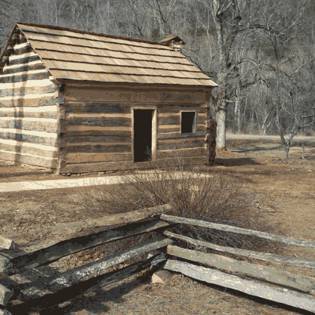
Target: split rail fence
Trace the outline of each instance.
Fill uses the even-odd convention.
[[[90,233],[81,234],[47,247],[32,252],[26,253],[14,248],[14,243],[0,236],[0,307],[0,314],[24,314],[32,310],[39,311],[48,309],[66,301],[70,301],[84,293],[95,288],[111,286],[140,273],[151,273],[161,268],[184,275],[196,280],[237,291],[253,296],[309,312],[315,313],[315,278],[308,276],[283,270],[283,264],[315,271],[315,260],[306,259],[219,245],[203,240],[192,238],[179,233],[181,225],[197,228],[249,236],[290,245],[302,247],[311,250],[315,250],[315,241],[297,239],[221,224],[163,214],[122,225],[100,228]],[[119,252],[65,271],[59,271],[50,265],[65,257],[91,249],[100,247],[101,251],[106,251],[106,244],[130,239],[141,235],[147,236],[140,243]],[[168,204],[156,207],[157,214],[169,209]]]

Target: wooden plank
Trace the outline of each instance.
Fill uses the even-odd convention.
[[[59,101],[57,97],[57,93],[52,93],[48,94],[38,94],[23,96],[13,96],[0,98],[0,107],[25,107],[23,106],[30,107],[51,106],[60,104],[59,103]]]
[[[12,88],[6,89],[0,89],[0,97],[4,97],[21,96],[37,94],[44,94],[53,93],[57,91],[56,86],[50,83],[51,84],[49,84],[45,86],[38,86],[40,87],[34,86],[28,86],[27,84],[23,87],[19,87],[16,89],[10,89]],[[0,83],[2,79],[0,76]],[[48,76],[45,77],[48,78]]]
[[[68,85],[66,91],[66,102],[71,101],[86,102],[97,101],[104,102],[105,99],[108,102],[115,102],[131,104],[132,103],[136,103],[153,104],[157,104],[162,105],[163,103],[184,105],[185,104],[189,104],[192,106],[197,103],[199,104],[204,101],[205,96],[205,92],[196,89],[176,90],[169,90],[154,88],[142,89],[135,87],[126,87],[122,88],[107,87],[104,83],[101,87],[93,85],[87,86],[83,89],[81,87]]]
[[[186,149],[203,148],[204,144],[204,140],[202,140],[195,138],[196,139],[192,142],[186,142],[181,139],[175,142],[169,143],[158,142],[158,150],[164,151],[167,150]]]
[[[46,27],[37,26],[21,24],[18,24],[18,27],[23,30],[23,33],[29,33],[49,34],[57,36],[66,36],[70,38],[82,38],[89,39],[94,41],[98,41],[115,44],[121,44],[131,46],[148,48],[162,50],[170,50],[173,48],[154,42],[152,42],[135,39],[130,40],[129,38],[110,36],[94,33],[77,31],[71,30],[67,30],[63,28],[58,28],[54,27],[53,29]]]
[[[160,115],[159,116],[159,124],[164,125],[176,125],[176,126],[180,124],[180,117],[178,116],[170,116],[164,117]]]
[[[167,270],[180,273],[196,280],[245,293],[245,294],[261,298],[271,301],[311,312],[315,312],[315,298],[309,295],[284,288],[275,286],[271,286],[261,282],[243,279],[242,278],[209,268],[198,266],[180,261],[172,260],[168,260],[164,267]]]
[[[27,118],[48,118],[53,119],[53,118],[57,119],[57,106],[43,106],[39,107],[25,107],[21,108],[17,107],[12,108],[6,107],[7,108],[0,107],[0,117],[1,117],[20,118],[24,117]]]
[[[315,292],[315,279],[301,275],[297,275],[271,267],[258,264],[255,264],[244,261],[234,259],[220,255],[205,253],[199,251],[181,248],[170,244],[167,248],[167,254],[180,258],[194,262],[226,272],[243,276],[246,276],[276,284],[304,292],[309,293]]]
[[[129,52],[124,52],[123,54],[119,52],[101,49],[91,48],[82,50],[82,47],[73,46],[60,44],[37,41],[32,40],[32,44],[36,51],[40,52],[44,51],[47,52],[44,58],[48,58],[54,55],[55,52],[58,52],[66,54],[87,56],[88,58],[99,57],[105,57],[119,59],[139,61],[151,61],[163,63],[170,63],[174,64],[174,58],[165,56],[146,55]],[[191,64],[188,60],[184,58],[176,59],[180,64]]]
[[[31,62],[40,60],[40,57],[38,55],[32,54],[33,55],[22,54],[24,55],[20,55],[20,58],[11,60],[9,61],[9,65],[16,65],[20,64],[29,63]]]
[[[57,148],[55,147],[47,146],[36,144],[11,140],[6,140],[0,139],[0,151],[12,152],[12,154],[16,153],[22,155],[33,155],[42,157],[47,158],[57,158],[58,154]],[[16,158],[15,156],[12,158]]]
[[[145,57],[141,60],[141,64],[132,62],[138,60],[136,59],[118,58],[102,57],[88,54],[86,51],[81,54],[74,53],[70,53],[52,52],[48,50],[41,50],[40,53],[41,57],[45,60],[54,61],[60,61],[70,63],[74,61],[82,63],[102,65],[116,66],[120,66],[139,67],[147,69],[160,69],[176,71],[189,71],[198,72],[199,70],[192,64],[187,63],[184,58],[183,62],[174,63],[157,61],[153,61]],[[119,55],[122,57],[124,55]]]
[[[15,60],[19,60],[25,58],[35,56],[39,57],[36,53],[32,52],[27,52],[29,53],[20,54],[22,55],[11,54],[9,57],[9,64],[11,64],[11,62]]]
[[[94,154],[81,152],[80,154],[76,153],[65,153],[65,157],[64,158],[67,164],[85,163],[106,162],[113,162],[128,161],[133,162],[133,157],[131,153],[92,153]]]
[[[105,102],[104,100],[99,102],[94,102],[88,101],[84,103],[85,102],[67,102],[67,113],[91,113],[95,114],[100,113],[130,113],[130,105],[124,104],[117,104],[110,102]]]
[[[79,283],[101,275],[107,272],[110,268],[119,266],[121,264],[132,259],[163,248],[172,243],[170,239],[165,238],[161,240],[145,244],[134,248],[109,258],[105,258],[62,273],[54,277],[45,280],[45,282],[33,283],[31,287],[25,289],[21,292],[24,299],[32,299],[35,297],[40,297],[45,295],[49,292],[50,294]]]
[[[69,120],[73,120],[78,119],[82,120],[83,119],[87,119],[89,120],[94,119],[99,120],[103,118],[104,119],[129,119],[129,121],[132,117],[131,113],[130,112],[126,113],[112,113],[108,112],[104,113],[77,113],[79,112],[71,113],[67,112],[66,115],[66,119]]]
[[[57,135],[53,133],[49,134],[42,132],[40,132],[37,134],[33,132],[28,134],[26,130],[10,129],[0,129],[0,138],[9,140],[13,140],[21,142],[26,142],[30,143],[41,144],[49,146],[56,146],[57,142]]]
[[[104,244],[134,236],[152,232],[153,231],[164,229],[169,227],[169,223],[161,222],[155,218],[155,219],[144,220],[127,224],[112,228],[103,229],[90,234],[75,237],[60,242],[53,245],[15,258],[11,260],[12,268],[11,274],[19,272],[25,268],[33,268],[51,263],[61,258],[78,252]],[[157,212],[161,207],[156,207]]]
[[[131,119],[127,117],[128,118],[120,118],[104,117],[92,118],[84,117],[82,118],[68,118],[66,121],[67,126],[90,126],[111,127],[131,126]]]
[[[315,248],[315,241],[309,240],[296,239],[289,237],[253,230],[238,227],[229,225],[215,223],[187,218],[172,216],[164,214],[161,217],[161,219],[167,221],[167,222],[183,224],[196,226],[204,228],[212,229],[244,235],[254,236],[259,238],[273,241],[282,243],[287,245],[291,245],[309,248]]]
[[[193,144],[197,142],[201,142],[204,143],[204,136],[199,134],[198,135],[194,134],[187,134],[189,135],[185,137],[186,134],[180,134],[184,136],[182,137],[180,136],[176,138],[172,139],[160,139],[159,142],[161,144],[171,144],[175,145],[180,144]]]
[[[14,53],[15,55],[19,55],[32,52],[32,48],[30,44],[30,43],[27,42],[22,44],[16,45],[14,45],[13,50],[14,48]]]
[[[105,135],[83,135],[69,136],[68,134],[64,134],[63,136],[64,142],[65,140],[66,145],[71,144],[71,145],[75,144],[79,144],[90,143],[88,144],[97,143],[110,143],[114,142],[118,143],[120,142],[127,143],[131,143],[131,135],[129,132],[128,134],[124,134],[120,135],[121,134]],[[0,114],[1,116],[1,112],[0,110]]]
[[[43,167],[45,168],[54,169],[56,168],[57,161],[58,160],[50,157],[45,157],[40,155],[22,154],[18,152],[14,152],[2,150],[0,150],[0,155],[1,159],[21,164],[26,164]]]
[[[147,272],[152,272],[158,268],[160,264],[166,262],[158,254],[149,258],[141,259],[141,260],[114,271],[106,273],[102,275],[80,283],[79,285],[71,287],[55,294],[49,294],[40,298],[35,299],[31,299],[21,305],[11,306],[11,311],[17,314],[24,313],[29,309],[31,310],[34,306],[38,310],[42,309],[48,312],[47,308],[61,303],[65,301],[69,302],[80,294],[88,294],[100,288],[105,289],[109,288],[130,277],[130,276],[134,276],[140,273],[142,275]]]
[[[45,66],[42,64],[44,63],[35,62],[37,63],[31,63],[21,64],[21,66],[17,67],[5,67],[3,71],[4,74],[13,74],[21,72],[27,72],[35,70],[45,69]]]
[[[56,91],[57,91],[57,87],[55,83],[49,79],[45,79],[41,80],[29,80],[25,82],[11,83],[4,83],[0,85],[0,90],[8,90],[6,91],[12,90],[16,90],[30,88],[36,88],[41,87],[54,86]]]
[[[45,59],[45,63],[49,69],[54,70],[74,71],[83,72],[104,73],[108,73],[112,74],[116,73],[121,74],[141,76],[143,75],[154,76],[158,76],[180,78],[209,79],[204,73],[203,73],[195,67],[188,68],[179,66],[174,67],[170,67],[166,69],[162,66],[156,67],[154,68],[143,65],[135,65],[131,62],[127,65],[123,65],[115,64],[115,65],[100,63],[96,63],[95,61],[87,62],[84,60],[81,62],[71,61],[55,60],[49,59]]]
[[[124,144],[116,143],[108,144],[104,143],[103,145],[91,144],[93,145],[75,145],[70,147],[66,147],[64,148],[66,153],[75,153],[73,152],[80,153],[127,153],[131,153],[131,145],[129,144]]]
[[[170,50],[160,49],[156,47],[138,47],[134,45],[130,49],[129,45],[116,43],[111,43],[86,39],[84,38],[70,38],[66,36],[61,35],[57,36],[46,34],[27,33],[26,36],[28,40],[32,43],[35,41],[50,44],[58,44],[58,46],[67,45],[73,47],[80,47],[82,51],[88,51],[88,48],[113,51],[124,53],[133,53],[142,55],[163,56],[174,58],[177,60],[185,59],[184,55],[183,55],[176,51]]]
[[[72,128],[62,135],[66,139],[70,139],[73,137],[95,137],[110,136],[108,137],[122,136],[129,137],[131,140],[131,128],[125,129],[124,127],[123,131],[121,128],[110,128],[106,127],[108,128],[103,128],[96,130],[76,130]]]
[[[96,146],[99,147],[117,145],[130,145],[131,141],[131,139],[126,138],[122,138],[121,141],[117,140],[114,136],[111,140],[109,140],[110,138],[103,137],[103,141],[91,141],[73,142],[73,143],[69,141],[65,136],[64,139],[65,140],[67,139],[67,141],[62,142],[64,143],[63,147],[67,150],[67,149],[71,150],[72,147],[88,146],[92,147]]]
[[[55,119],[50,119],[44,118],[40,119],[34,118],[24,118],[26,117],[18,118],[10,118],[12,117],[4,118],[0,117],[0,128],[11,129],[17,129],[35,131],[41,131],[51,133],[56,133],[58,129],[58,121]]]
[[[62,169],[61,170],[61,174],[78,174],[94,172],[108,171],[119,170],[126,170],[133,169],[141,167],[137,162],[137,167],[134,162],[127,161],[103,162],[98,162],[76,163],[71,163],[71,161],[70,160],[69,164],[64,165]],[[146,162],[146,167],[150,167],[151,164],[149,162],[149,166]]]
[[[102,162],[94,163],[68,164],[63,167],[61,173],[63,174],[74,173],[72,174],[95,172],[104,171],[121,170],[144,169],[155,167],[160,165],[160,163],[167,163],[167,165],[172,165],[176,166],[178,163],[177,156],[173,155],[171,158],[165,159],[159,159],[155,161],[145,162],[136,162],[138,163],[125,161],[117,162]],[[202,156],[202,157],[198,156],[192,157],[183,157],[183,161],[189,165],[201,165],[206,163],[206,155]]]
[[[165,103],[160,109],[160,113],[167,114],[173,114],[175,113],[179,115],[180,111],[182,110],[193,111],[197,111],[198,115],[199,115],[202,113],[207,113],[208,108],[204,106],[203,101],[200,100],[201,102],[197,104],[188,104],[185,102],[181,104],[169,104]]]
[[[68,133],[76,132],[76,133],[80,132],[84,132],[85,135],[97,134],[97,132],[102,132],[104,136],[106,134],[108,133],[106,132],[116,131],[117,133],[124,132],[130,132],[131,130],[130,131],[131,128],[127,126],[104,126],[106,127],[101,126],[71,125],[65,125],[64,128],[63,132]]]
[[[204,132],[198,132],[191,134],[183,134],[180,132],[168,132],[170,133],[164,132],[159,132],[158,136],[158,140],[163,141],[167,139],[171,140],[184,139],[190,139],[193,141],[194,139],[202,137],[204,139],[206,133]]]
[[[283,256],[275,254],[242,249],[224,246],[217,245],[212,243],[194,239],[189,237],[167,231],[163,233],[165,236],[186,242],[195,246],[207,248],[220,252],[226,253],[238,256],[270,262],[284,264],[292,265],[296,267],[301,267],[306,268],[315,269],[315,261],[311,260],[302,259],[294,257]]]
[[[21,82],[29,80],[38,80],[45,79],[49,78],[49,73],[46,71],[48,70],[36,70],[37,72],[36,74],[35,71],[29,72],[25,72],[18,74],[6,75],[5,77],[4,75],[0,76],[0,83],[8,83]]]
[[[4,66],[3,71],[3,72],[12,70],[13,69],[15,70],[20,69],[26,66],[42,65],[42,64],[41,60],[34,60],[36,61],[28,62],[24,63],[15,65],[8,65],[8,64]],[[4,72],[3,74],[5,74]]]

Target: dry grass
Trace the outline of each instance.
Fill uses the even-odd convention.
[[[118,186],[110,191],[101,190],[85,195],[80,204],[87,208],[102,209],[108,213],[109,210],[115,213],[135,210],[139,209],[169,203],[172,207],[170,214],[204,220],[224,223],[239,224],[239,220],[233,220],[241,217],[241,225],[250,228],[257,228],[257,218],[250,215],[247,204],[248,200],[240,193],[241,185],[238,180],[230,176],[224,176],[203,171],[190,165],[184,164],[183,160],[178,159],[176,164],[161,164],[156,168],[148,172],[138,171],[130,176],[130,185]],[[252,247],[250,241],[244,237],[198,228],[179,226],[176,230],[199,239],[204,239],[217,242],[226,245]]]

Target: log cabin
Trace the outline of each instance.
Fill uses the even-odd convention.
[[[209,109],[212,103],[211,90],[217,85],[180,51],[184,43],[178,36],[169,36],[158,43],[135,39],[105,35],[52,26],[18,23],[14,28],[0,57],[0,159],[22,164],[40,166],[62,174],[98,172],[146,167],[158,161],[171,160],[178,156],[201,163],[206,161],[207,150],[204,140]]]

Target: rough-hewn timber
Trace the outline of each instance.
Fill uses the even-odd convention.
[[[157,147],[156,156],[157,161],[181,156],[185,158],[199,158],[205,163],[207,154],[204,141],[208,102],[208,94],[205,90],[187,89],[168,89],[141,87],[122,87],[115,85],[110,86],[97,84],[96,85],[75,83],[77,84],[67,84],[65,90],[65,117],[62,123],[62,134],[60,144],[63,156],[63,161],[60,172],[69,173],[81,173],[93,171],[101,171],[142,167],[151,162],[133,163],[133,109],[152,109],[157,111],[156,142]],[[181,110],[196,112],[196,132],[191,134],[181,134]],[[156,162],[152,160],[151,165]]]
[[[250,250],[235,248],[226,246],[222,246],[212,243],[195,239],[168,231],[164,232],[165,236],[178,240],[180,240],[192,245],[200,247],[208,248],[218,252],[226,253],[242,257],[264,261],[290,265],[297,267],[301,267],[306,268],[315,269],[315,264],[314,260],[298,258],[294,257],[286,256],[275,254]]]
[[[136,222],[118,227],[110,228],[90,234],[81,236],[74,237],[71,239],[66,240],[45,248],[15,258],[11,261],[13,270],[11,272],[19,272],[24,268],[32,268],[51,263],[61,258],[77,252],[107,243],[150,232],[157,230],[164,229],[169,226],[169,224],[155,219],[150,219],[145,221]]]
[[[260,231],[247,229],[229,225],[221,224],[188,218],[181,217],[168,215],[166,214],[162,214],[161,219],[171,223],[192,225],[195,226],[227,232],[239,234],[243,235],[254,236],[259,238],[273,241],[282,243],[287,245],[291,245],[304,247],[309,248],[315,248],[315,241],[309,240],[296,239],[289,237],[273,234],[266,232],[262,232]]]
[[[171,271],[178,272],[194,279],[211,284],[217,285],[226,288],[235,290],[253,296],[262,298],[271,301],[283,304],[311,312],[315,312],[315,299],[313,296],[305,294],[292,290],[276,286],[272,286],[262,282],[243,279],[237,276],[228,274],[214,269],[198,266],[180,261],[172,260],[168,260],[166,263],[164,268]]]
[[[181,248],[177,246],[171,245],[167,247],[167,253],[172,256],[173,256],[214,268],[230,273],[243,276],[246,276],[291,288],[307,293],[311,293],[315,291],[315,279],[301,275],[297,275],[272,267],[259,264],[255,264],[240,260],[238,260],[228,257],[220,255],[208,253],[204,253],[199,251]]]
[[[40,166],[52,169],[57,168],[58,152],[58,135],[59,131],[58,98],[58,88],[54,82],[50,79],[50,75],[38,56],[32,49],[30,45],[21,39],[21,43],[15,43],[11,54],[0,75],[0,158],[6,160],[16,163],[20,163]]]

